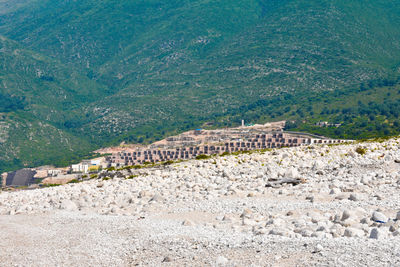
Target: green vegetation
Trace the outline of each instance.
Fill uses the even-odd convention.
[[[365,155],[367,151],[366,150],[366,149],[361,147],[357,147],[355,151],[357,151],[355,152],[361,155]]]
[[[213,156],[203,154],[196,156],[196,158],[194,159],[200,160],[209,159]]]
[[[279,0],[160,1],[93,0],[77,1],[23,1],[3,0],[0,4],[0,157],[0,172],[25,167],[49,164],[63,166],[78,161],[97,148],[122,142],[149,143],[180,132],[200,127],[211,121],[214,128],[239,125],[241,120],[256,123],[286,119],[291,121],[287,128],[294,131],[305,131],[332,137],[358,139],[400,134],[399,108],[400,76],[400,5],[394,1],[381,0],[329,1]],[[343,125],[339,127],[316,127],[319,120]]]
[[[19,110],[24,109],[24,99],[23,97],[19,97],[11,96],[7,94],[2,94],[0,91],[0,112],[8,112],[15,111]]]
[[[54,187],[62,185],[60,184],[41,184],[40,186],[41,188]]]
[[[70,181],[67,183],[69,184],[79,183],[82,182],[77,179],[74,179]]]
[[[400,132],[400,121],[399,116],[400,108],[400,79],[393,86],[383,87],[367,88],[362,91],[360,89],[350,90],[339,97],[335,97],[330,94],[326,94],[326,101],[325,105],[317,103],[311,103],[308,109],[303,112],[304,116],[303,118],[287,113],[288,117],[292,115],[293,121],[288,123],[286,129],[294,131],[306,131],[336,138],[357,139],[364,139],[398,135]],[[341,126],[320,127],[314,125],[320,121],[326,121],[332,124],[340,124]]]

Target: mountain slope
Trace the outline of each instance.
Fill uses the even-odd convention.
[[[74,71],[71,71],[56,61],[32,51],[25,49],[17,43],[4,37],[0,36],[0,148],[3,152],[0,156],[0,170],[12,167],[29,166],[36,164],[63,161],[76,154],[82,155],[92,148],[86,137],[68,133],[68,122],[77,117],[81,121],[85,119],[79,111],[80,107],[104,96],[105,88]]]
[[[62,0],[27,1],[2,0],[0,4],[0,31],[9,46],[18,46],[18,51],[25,51],[22,55],[13,53],[17,49],[6,49],[3,56],[2,94],[15,106],[37,119],[96,146],[125,141],[153,140],[173,132],[201,126],[205,121],[213,121],[220,126],[238,123],[241,118],[252,121],[278,119],[308,119],[312,122],[322,119],[331,119],[343,123],[349,121],[341,115],[327,117],[319,111],[327,99],[337,104],[348,96],[358,98],[366,90],[372,94],[368,101],[387,101],[374,92],[380,90],[394,94],[400,79],[400,1],[367,0],[346,1],[265,0],[173,1],[137,1],[95,0],[73,1]],[[390,126],[396,117],[392,114],[380,118]],[[0,102],[4,110],[9,110],[9,101]],[[351,115],[356,119],[362,107]],[[355,138],[362,135],[349,136]]]
[[[158,115],[164,120],[175,119],[177,113],[208,117],[212,116],[218,111],[230,110],[238,106],[251,104],[261,99],[269,99],[284,92],[294,96],[306,93],[312,94],[346,88],[358,88],[361,83],[383,78],[397,77],[400,48],[398,42],[399,30],[393,28],[393,20],[383,21],[375,20],[375,25],[358,17],[355,11],[362,12],[365,17],[385,16],[384,12],[396,6],[386,5],[381,14],[373,9],[367,9],[361,5],[326,4],[322,3],[309,5],[305,2],[297,1],[288,3],[283,2],[271,12],[258,17],[253,21],[254,25],[244,27],[231,36],[217,28],[214,23],[205,28],[201,27],[203,21],[197,17],[190,18],[174,17],[172,25],[186,25],[186,29],[181,31],[193,34],[181,36],[181,32],[164,26],[164,21],[147,34],[141,46],[132,46],[100,69],[100,80],[116,88],[123,88],[110,98],[103,101],[103,106],[112,107],[119,111],[121,106],[126,111],[125,118],[131,113],[132,121],[141,117],[145,119],[154,118]],[[154,103],[158,110],[146,110],[147,116],[131,112],[137,110],[141,112],[143,103]],[[179,112],[175,109],[171,110],[172,103],[179,103]],[[135,125],[123,124],[128,128]]]

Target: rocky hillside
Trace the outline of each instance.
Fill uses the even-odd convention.
[[[2,263],[37,266],[66,264],[99,265],[158,265],[175,266],[180,265],[255,266],[276,265],[282,266],[309,265],[395,266],[400,264],[400,209],[400,139],[392,139],[386,141],[349,144],[333,146],[317,146],[277,149],[249,154],[232,155],[202,160],[193,160],[160,167],[132,170],[111,171],[98,178],[85,182],[29,191],[5,192],[0,193],[0,223],[2,227],[0,242]]]

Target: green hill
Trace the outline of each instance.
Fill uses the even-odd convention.
[[[4,37],[0,36],[0,130],[0,170],[35,165],[43,163],[58,163],[84,154],[95,147],[88,142],[87,137],[80,137],[78,133],[72,134],[68,133],[66,125],[74,118],[79,118],[83,123],[85,118],[81,114],[81,107],[104,97],[107,91],[105,87],[80,74],[76,71],[72,71],[55,60],[26,49],[14,42]]]
[[[255,122],[282,119],[294,120],[289,128],[311,131],[337,137],[360,138],[398,133],[398,88],[400,73],[400,1],[375,0],[333,1],[278,0],[162,1],[87,0],[81,1],[21,1],[1,0],[0,5],[0,34],[4,36],[0,56],[2,60],[0,92],[7,101],[0,101],[0,112],[17,116],[21,113],[39,123],[45,123],[70,136],[71,142],[81,149],[82,153],[94,147],[125,141],[150,141],[177,131],[198,127],[207,121],[214,121],[216,126],[235,125],[243,118]],[[311,126],[321,119],[343,124],[338,128],[322,128]],[[29,165],[35,162],[19,153],[4,161],[4,167],[15,158]],[[50,161],[55,155],[40,153],[37,160]],[[42,152],[59,146],[60,141],[52,140]],[[18,147],[21,142],[13,138],[13,146]],[[6,147],[10,147],[9,143],[1,143]],[[88,145],[80,146],[80,141]]]

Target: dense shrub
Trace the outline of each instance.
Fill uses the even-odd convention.
[[[365,155],[366,153],[366,149],[361,147],[357,147],[355,151],[359,154],[361,155]]]
[[[203,154],[196,156],[196,159],[199,160],[205,159],[209,159],[211,156]]]

